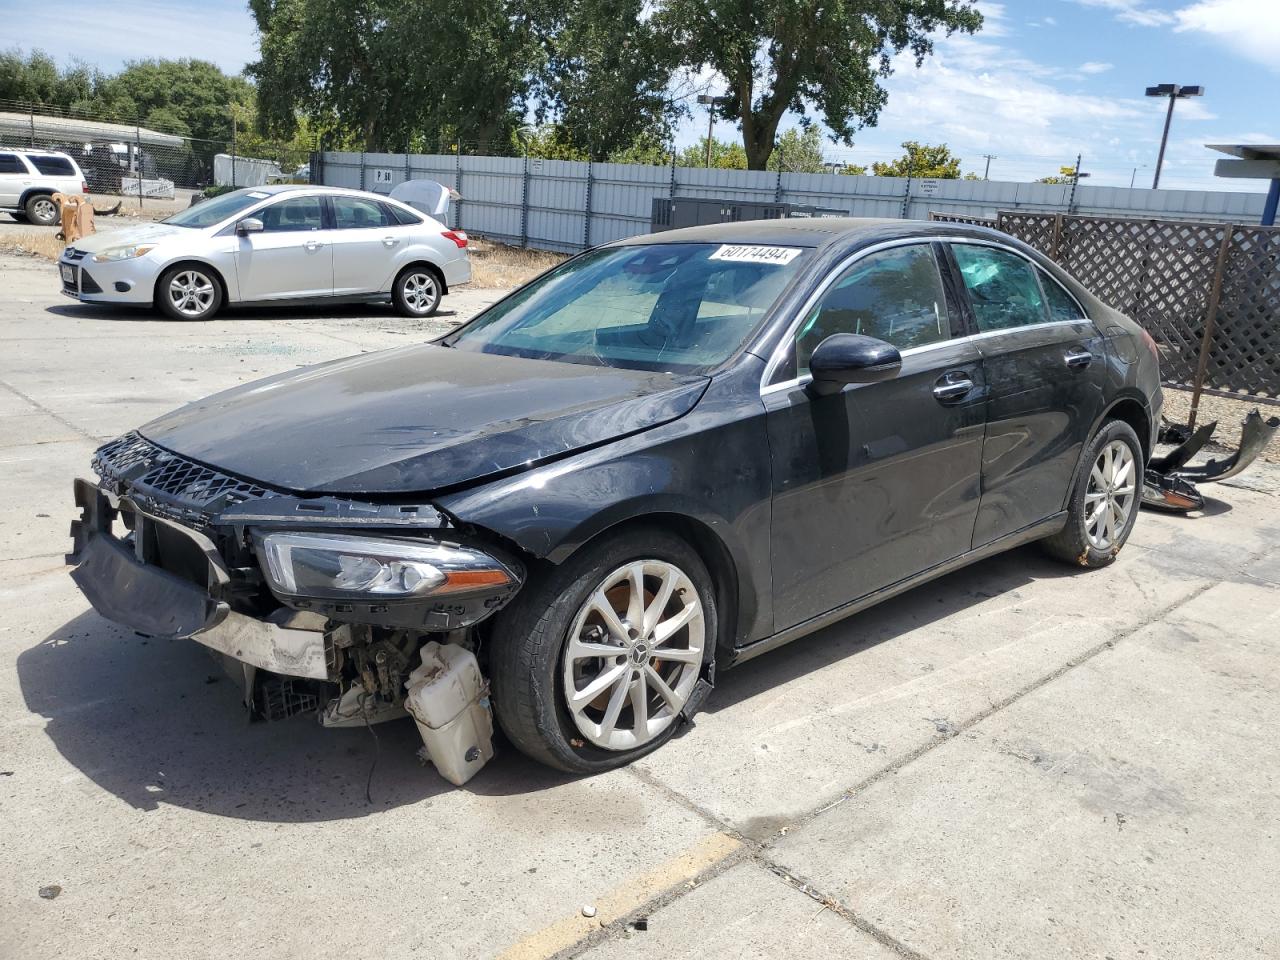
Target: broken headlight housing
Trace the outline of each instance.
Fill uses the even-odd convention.
[[[392,538],[378,538],[339,534],[278,532],[262,535],[254,539],[264,572],[274,592],[288,596],[336,600],[411,600],[513,585],[517,579],[514,573],[502,562],[480,550],[458,545]]]

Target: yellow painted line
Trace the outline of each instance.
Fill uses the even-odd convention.
[[[500,954],[497,960],[544,960],[570,947],[597,929],[627,915],[652,898],[695,878],[741,848],[743,842],[719,831],[693,845],[677,856],[644,873],[631,878],[595,899],[596,915],[590,919],[578,914],[565,917],[524,938]]]

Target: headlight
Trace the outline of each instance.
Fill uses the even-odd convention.
[[[93,256],[92,260],[98,263],[119,261],[141,257],[152,251],[156,245],[136,244],[109,248]]]
[[[351,535],[310,533],[270,533],[256,540],[268,580],[275,591],[289,596],[340,599],[366,598],[405,599],[506,586],[515,582],[515,577],[503,563],[481,551],[466,547],[407,540],[370,538]]]

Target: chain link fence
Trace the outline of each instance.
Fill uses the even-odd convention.
[[[43,150],[65,152],[79,164],[97,208],[109,210],[118,206],[159,215],[189,205],[197,194],[214,187],[232,188],[307,178],[306,155],[297,144],[266,141],[255,137],[250,140],[255,155],[246,157],[236,139],[200,139],[96,114],[64,111],[0,100],[0,150]]]

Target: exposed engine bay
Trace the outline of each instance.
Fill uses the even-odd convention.
[[[457,524],[429,504],[366,503],[337,497],[298,498],[229,476],[159,448],[135,433],[102,446],[93,459],[100,484],[77,479],[74,492],[82,517],[73,523],[72,576],[98,612],[147,636],[192,639],[206,646],[241,687],[251,718],[270,722],[308,713],[330,727],[364,726],[412,715],[423,737],[426,758],[450,781],[460,785],[476,773],[493,754],[487,683],[481,673],[482,644],[477,626],[512,598],[525,579],[524,567],[511,550]]]

